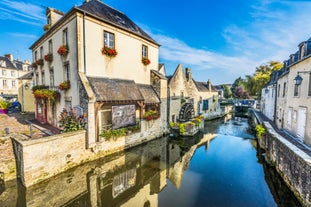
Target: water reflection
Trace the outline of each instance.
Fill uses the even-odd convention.
[[[299,206],[299,204],[272,168],[264,163],[260,152],[256,154],[256,142],[248,131],[247,119],[222,119],[206,123],[205,132],[194,137],[187,137],[174,139],[165,137],[157,139],[126,151],[79,166],[27,189],[18,184],[18,199],[9,203],[0,200],[0,206],[36,207],[40,206],[87,207],[122,206],[219,206],[226,204],[225,206],[257,206],[266,201],[265,206]],[[228,175],[234,175],[236,179],[224,178]],[[262,187],[258,189],[258,179]],[[244,169],[243,175],[239,170]]]

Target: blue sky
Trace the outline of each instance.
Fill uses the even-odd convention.
[[[311,6],[311,0],[219,0],[215,1],[207,0],[180,1],[174,0],[151,0],[147,1],[139,0],[104,0],[105,3],[123,12],[155,39],[161,45],[159,61],[165,63],[167,75],[171,75],[180,62],[184,68],[190,67],[195,80],[204,81],[211,79],[213,84],[231,83],[238,77],[253,74],[256,67],[273,60],[282,62],[289,58],[290,54],[297,51],[299,43],[311,38],[311,20],[310,16]],[[65,12],[75,5],[81,5],[84,0],[0,0],[0,7],[0,55],[11,53],[20,60],[31,59],[31,52],[28,48],[43,34],[42,26],[46,23],[45,12],[45,7],[52,7]]]

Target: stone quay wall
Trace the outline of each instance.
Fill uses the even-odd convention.
[[[275,167],[278,172],[303,205],[310,207],[311,205],[311,157],[278,133],[275,130],[270,123],[262,120],[261,119],[256,112],[252,110],[249,114],[252,121],[253,125],[262,124],[266,129],[266,135],[258,140],[260,147],[264,149],[269,160]]]
[[[66,133],[37,139],[29,139],[28,137],[21,135],[14,135],[11,137],[12,141],[16,164],[16,172],[17,178],[20,178],[23,184],[27,187],[40,182],[57,174],[89,160],[93,156],[91,151],[86,149],[86,131],[82,131]]]

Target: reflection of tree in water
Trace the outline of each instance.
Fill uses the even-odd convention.
[[[274,166],[268,164],[265,160],[264,156],[262,155],[263,151],[259,148],[257,148],[257,154],[258,162],[262,164],[264,170],[265,178],[271,193],[273,196],[275,201],[279,207],[301,207],[301,205],[297,199],[294,195],[290,190],[279,174],[276,170]]]

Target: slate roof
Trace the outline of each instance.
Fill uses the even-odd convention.
[[[144,98],[144,103],[147,104],[151,104],[160,103],[160,100],[155,91],[152,87],[152,86],[144,84],[137,84],[140,91]]]
[[[79,10],[87,12],[86,13],[90,15],[98,18],[105,22],[112,24],[118,27],[133,33],[137,34],[137,35],[149,40],[154,43],[159,44],[154,40],[138,26],[130,19],[123,13],[109,6],[98,0],[90,0],[89,2],[85,2],[85,3],[75,9]]]
[[[87,77],[94,92],[96,97],[96,101],[105,102],[131,101],[140,101],[144,100],[144,98],[139,89],[137,85],[133,80],[112,79],[95,77]]]
[[[211,89],[213,90],[209,91],[208,87],[207,82],[201,82],[195,81],[193,80],[198,90],[198,91],[203,92],[217,92],[217,91],[213,85],[212,85]]]
[[[30,72],[18,78],[19,79],[25,80],[26,79],[32,79],[33,75],[33,72]]]
[[[17,69],[13,63],[12,64],[12,60],[11,62],[7,57],[0,56],[0,61],[4,61],[6,65],[6,67],[4,68]],[[2,67],[1,64],[0,67]]]
[[[155,70],[150,70],[155,74],[159,77],[159,78],[167,80],[168,78],[164,76],[164,75],[159,72]]]

